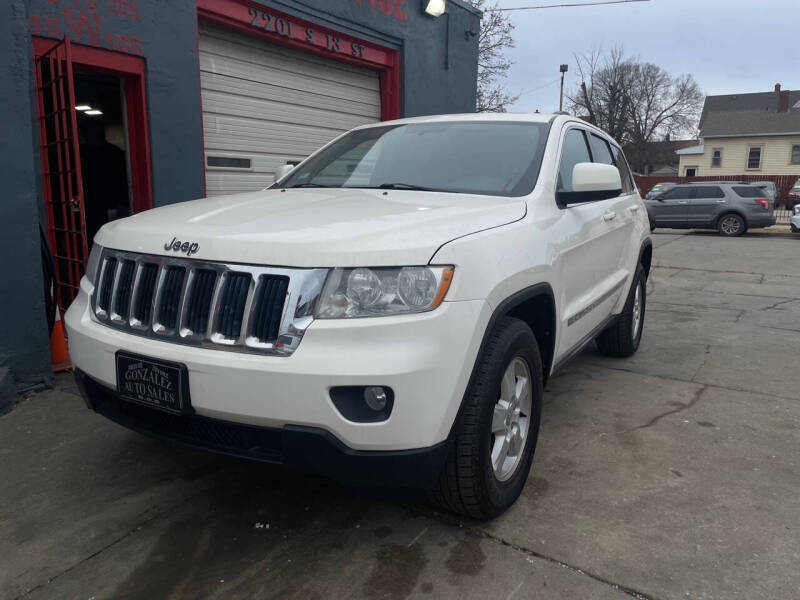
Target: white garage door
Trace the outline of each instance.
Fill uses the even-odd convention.
[[[359,68],[271,44],[201,24],[199,42],[207,192],[209,196],[261,189],[272,184],[276,168],[288,161],[299,161],[341,133],[355,126],[380,121],[380,92],[378,75],[375,71]]]

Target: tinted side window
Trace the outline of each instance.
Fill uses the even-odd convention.
[[[589,134],[589,142],[592,154],[593,162],[606,164],[610,165],[614,164],[610,149],[608,143],[601,138],[593,134]]]
[[[745,186],[733,186],[732,188],[735,193],[741,197],[746,198],[752,198],[763,197],[763,192],[760,188]]]
[[[725,195],[721,188],[717,186],[695,186],[693,198],[724,198]]]
[[[570,129],[565,136],[560,160],[558,188],[559,191],[573,191],[572,182],[572,173],[575,165],[582,162],[591,162],[591,159],[583,131],[578,129]]]
[[[669,190],[660,196],[660,198],[667,199],[689,199],[691,194],[691,188],[687,186],[688,187],[675,187]]]
[[[612,147],[613,157],[614,155],[614,161],[619,171],[622,184],[622,193],[627,194],[631,193],[635,190],[635,185],[628,165],[623,153],[618,147]]]

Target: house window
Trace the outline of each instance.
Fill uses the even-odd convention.
[[[697,167],[695,166],[686,166],[684,172],[684,176],[687,177],[695,177],[697,174]]]
[[[711,167],[717,168],[721,167],[722,161],[722,148],[714,148],[712,151]]]
[[[762,152],[762,148],[759,146],[753,146],[748,148],[747,167],[745,167],[749,170],[759,170],[761,166]]]
[[[793,144],[791,148],[791,159],[790,164],[795,165],[800,164],[800,144]]]

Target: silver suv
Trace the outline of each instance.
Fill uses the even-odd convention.
[[[647,208],[651,230],[660,227],[687,229],[691,228],[716,229],[721,235],[730,236],[741,235],[750,228],[767,227],[775,224],[774,199],[760,186],[746,183],[713,181],[678,185],[659,195],[646,199],[645,204]]]

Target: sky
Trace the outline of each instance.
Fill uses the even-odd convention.
[[[518,101],[510,108],[510,112],[558,111],[559,93],[559,65],[565,63],[570,66],[565,81],[565,91],[579,84],[574,54],[590,53],[593,48],[609,49],[618,44],[622,44],[627,54],[658,65],[673,75],[691,73],[703,91],[708,95],[772,91],[776,82],[786,89],[800,89],[800,0],[651,0],[624,4],[507,12],[515,26],[514,36],[516,47],[507,52],[514,62],[506,82],[510,92],[522,94]],[[578,2],[582,0],[497,0],[502,8]]]

